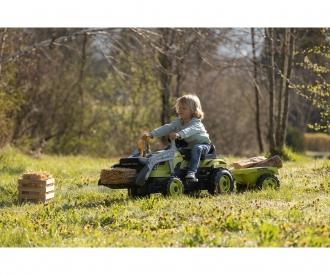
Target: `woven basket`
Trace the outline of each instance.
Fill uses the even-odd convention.
[[[117,167],[115,168],[107,169],[103,169],[101,170],[100,179],[102,184],[109,184],[107,185],[116,184],[125,184],[130,183],[134,181],[136,176],[136,171],[135,169],[125,168],[121,168]]]

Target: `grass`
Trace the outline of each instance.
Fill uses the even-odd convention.
[[[271,190],[255,192],[251,191],[240,194],[226,195],[214,197],[204,193],[198,198],[183,196],[172,198],[165,198],[157,194],[149,198],[133,200],[127,198],[127,190],[113,190],[96,186],[100,170],[111,165],[115,160],[102,159],[79,156],[43,156],[37,160],[25,155],[12,148],[6,148],[0,152],[0,247],[187,247],[330,247],[330,160],[322,159],[314,159],[302,156],[296,162],[286,162],[280,171],[281,187],[278,191]],[[18,204],[17,195],[17,180],[22,173],[28,171],[47,171],[55,177],[56,181],[55,199],[48,204]]]

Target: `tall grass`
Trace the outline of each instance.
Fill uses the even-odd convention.
[[[111,165],[115,160],[74,156],[42,156],[37,159],[27,156],[12,148],[7,148],[0,153],[0,246],[11,247],[158,247],[212,247],[216,246],[229,247],[284,246],[330,246],[330,160],[314,160],[303,156],[294,162],[284,162],[284,168],[280,170],[281,190],[251,191],[240,194],[226,195],[214,197],[204,193],[198,198],[183,196],[172,198],[165,198],[157,194],[147,198],[134,200],[128,199],[126,190],[113,190],[96,186],[100,170]],[[55,177],[56,181],[55,199],[48,204],[17,204],[17,179],[26,170],[39,171],[47,171]]]

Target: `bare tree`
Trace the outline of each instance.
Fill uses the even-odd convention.
[[[256,113],[255,124],[256,122],[257,140],[258,138],[259,151],[262,152],[264,151],[263,145],[261,132],[260,123],[260,111],[259,96],[260,92],[258,82],[258,76],[257,63],[255,45],[255,33],[254,28],[251,28],[251,36],[252,48],[253,60],[254,72],[253,79],[255,91],[255,95]]]
[[[171,91],[172,73],[173,59],[172,48],[174,44],[176,32],[175,29],[161,29],[160,32],[161,36],[160,37],[160,44],[161,50],[158,57],[160,66],[159,71],[161,90],[162,103],[161,122],[163,124],[170,122],[170,103]]]
[[[275,72],[275,40],[274,29],[270,28],[271,29],[265,29],[265,33],[267,46],[268,64],[269,89],[269,126],[268,135],[269,145],[269,149],[272,154],[275,152],[275,148],[276,144],[275,145],[274,126],[274,100],[276,91]]]
[[[279,133],[277,145],[279,150],[283,149],[286,133],[289,109],[290,95],[289,79],[291,78],[291,74],[293,65],[295,45],[295,32],[289,29],[285,33],[286,35],[285,40],[286,44],[284,47],[284,62],[283,77],[282,88],[283,86],[284,102],[283,113],[281,116],[281,127]]]

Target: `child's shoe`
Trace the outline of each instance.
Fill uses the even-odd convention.
[[[185,177],[186,179],[193,180],[193,181],[196,180],[195,173],[196,172],[193,172],[189,171]]]

